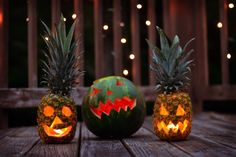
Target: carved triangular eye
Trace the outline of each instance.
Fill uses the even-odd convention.
[[[167,115],[165,116],[169,115],[169,113],[163,105],[164,104],[161,104],[160,111],[160,115]]]
[[[176,112],[176,116],[182,116],[186,113],[185,112],[181,105],[178,105],[177,111]]]

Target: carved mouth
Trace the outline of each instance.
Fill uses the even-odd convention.
[[[166,125],[164,121],[159,121],[157,124],[158,129],[159,131],[163,130],[166,134],[169,134],[170,130],[171,131],[175,133],[177,133],[179,130],[183,135],[183,133],[186,129],[189,124],[189,122],[186,118],[184,121],[185,122],[178,122],[176,125],[171,122],[171,121]]]
[[[60,119],[59,117],[56,117],[50,127],[45,124],[43,126],[45,132],[48,136],[55,137],[61,137],[65,136],[71,131],[72,127],[71,125],[67,127],[58,129],[59,128],[55,129],[55,126],[59,124],[63,124],[63,123]]]
[[[91,112],[98,118],[101,119],[102,113],[107,114],[105,115],[109,116],[111,111],[114,110],[119,113],[122,110],[127,111],[128,107],[131,111],[136,105],[136,99],[130,99],[129,97],[125,96],[124,97],[120,99],[118,98],[116,98],[114,102],[110,102],[112,101],[108,99],[104,104],[101,102],[99,102],[99,104],[97,108],[93,107],[90,107]]]

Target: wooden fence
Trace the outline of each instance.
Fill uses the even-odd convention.
[[[190,91],[193,101],[194,110],[198,112],[202,110],[202,103],[206,100],[235,100],[236,87],[229,84],[228,62],[226,58],[227,48],[226,38],[228,38],[227,27],[221,28],[221,46],[222,84],[214,86],[209,85],[208,70],[207,17],[205,0],[196,0],[192,1],[186,0],[163,0],[163,22],[164,28],[168,35],[173,36],[178,34],[184,43],[192,37],[197,37],[193,45],[195,52],[192,57],[195,58],[195,64],[192,74],[192,86]],[[10,108],[36,107],[42,95],[46,94],[46,89],[37,88],[37,32],[37,0],[28,0],[27,6],[29,22],[28,23],[28,88],[8,88],[8,49],[7,45],[8,39],[8,0],[1,0],[0,3],[0,125],[7,127],[7,114],[5,109]],[[135,56],[132,66],[132,76],[134,83],[140,87],[145,97],[146,101],[154,101],[156,96],[152,89],[155,82],[152,76],[153,75],[150,71],[149,74],[149,86],[141,86],[141,77],[148,77],[148,76],[141,76],[141,60],[139,27],[139,15],[136,6],[139,0],[130,0],[130,7],[131,41],[132,51]],[[102,0],[94,0],[94,36],[95,74],[95,78],[103,77],[104,65],[101,61],[104,55],[104,50],[102,34]],[[122,75],[122,64],[121,31],[120,25],[121,17],[121,0],[113,0],[113,43],[116,56],[114,60],[114,71],[115,75]],[[81,44],[77,51],[78,53],[84,50],[84,34],[83,30],[84,24],[83,14],[84,10],[83,4],[83,0],[74,0],[74,12],[77,16],[80,22],[77,26],[75,36],[80,38]],[[150,21],[152,25],[148,29],[148,39],[155,44],[157,37],[157,33],[155,29],[156,19],[155,0],[147,0],[147,17]],[[52,24],[57,23],[59,19],[61,6],[59,0],[51,0],[51,18]],[[225,27],[227,25],[227,11],[226,0],[219,0],[220,19]],[[84,77],[80,79],[80,86],[73,93],[76,99],[77,104],[81,104],[82,98],[87,88],[83,86]],[[149,63],[151,53],[152,52],[148,51],[149,59]],[[82,70],[85,65],[81,65]]]

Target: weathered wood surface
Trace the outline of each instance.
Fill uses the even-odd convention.
[[[0,108],[22,108],[37,107],[39,103],[41,98],[45,95],[46,95],[48,90],[43,88],[0,88]],[[83,100],[83,98],[86,93],[88,89],[88,87],[81,87],[74,89],[72,92],[72,96],[74,99],[76,103],[76,105],[81,105]],[[154,87],[141,87],[140,89],[144,95],[146,101],[154,101],[156,96],[155,92],[153,91]]]
[[[95,136],[87,129],[83,123],[78,123],[75,138],[70,144],[43,144],[38,136],[36,127],[30,127],[12,128],[5,130],[0,130],[0,157],[11,156],[68,156],[105,157],[103,156],[112,157],[116,156],[123,157],[129,156],[136,157],[145,157],[164,156],[162,157],[177,156],[185,157],[192,156],[229,156],[231,157],[236,156],[236,135],[234,130],[236,129],[236,115],[221,115],[214,113],[202,113],[194,117],[193,124],[193,128],[191,133],[187,140],[176,142],[169,142],[161,141],[153,132],[151,120],[151,117],[147,117],[143,126],[139,131],[129,138],[121,139],[102,139]]]

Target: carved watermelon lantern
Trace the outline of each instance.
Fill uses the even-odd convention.
[[[113,137],[117,138],[122,137],[127,137],[131,135],[137,131],[142,125],[144,120],[146,110],[145,109],[145,103],[141,94],[137,89],[132,82],[125,78],[117,76],[109,76],[96,80],[93,84],[89,89],[83,101],[82,109],[82,113],[83,119],[88,129],[93,133],[98,136],[108,138]]]

